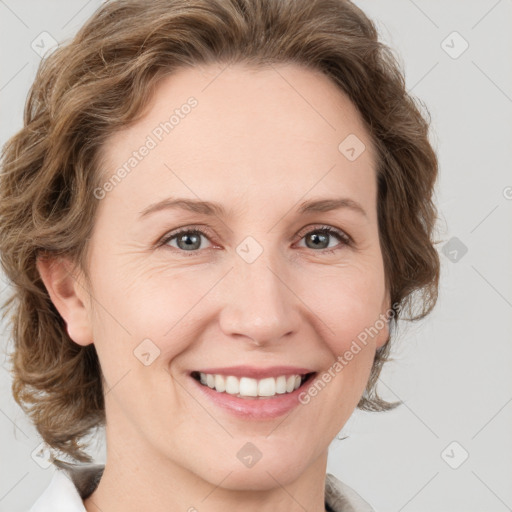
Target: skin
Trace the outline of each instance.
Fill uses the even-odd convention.
[[[238,64],[227,67],[216,65],[180,70],[162,80],[142,120],[112,135],[104,144],[104,172],[107,180],[144,142],[153,129],[193,95],[199,104],[100,202],[87,261],[92,288],[88,288],[83,274],[66,259],[38,261],[39,272],[74,342],[84,346],[94,342],[105,381],[107,464],[97,490],[84,503],[88,512],[111,512],[189,510],[303,511],[324,511],[324,483],[329,445],[352,414],[366,386],[376,349],[384,344],[389,334],[387,324],[309,404],[296,407],[289,415],[265,421],[250,421],[233,416],[207,400],[187,374],[193,369],[246,364],[261,367],[285,364],[311,368],[322,375],[365,329],[389,309],[377,220],[376,155],[358,110],[327,76],[292,64],[256,69]],[[140,219],[138,213],[156,201],[175,196],[219,202],[228,210],[226,218],[179,210],[163,210]],[[306,200],[346,196],[362,205],[366,216],[348,208],[299,215],[296,210]],[[175,229],[190,226],[208,229],[191,252],[175,240],[155,249],[156,242]],[[355,161],[349,161],[337,147],[350,134],[356,134],[367,148]],[[347,245],[331,234],[319,247],[307,242],[325,224],[352,236],[354,245]],[[133,355],[137,345],[149,337],[161,352],[148,367]],[[235,249],[250,235],[264,251],[249,265]],[[236,453],[249,441],[261,451],[263,457],[250,469],[240,462]]]

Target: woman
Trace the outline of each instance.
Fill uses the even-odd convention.
[[[54,458],[58,471],[32,510],[115,511],[221,510],[324,511],[373,510],[356,492],[326,472],[328,446],[356,408],[381,412],[397,405],[380,399],[375,388],[399,314],[418,320],[433,310],[437,296],[439,260],[431,238],[437,214],[432,198],[437,172],[437,159],[428,139],[428,124],[405,89],[404,80],[390,51],[378,41],[374,25],[356,6],[345,0],[119,0],[105,3],[71,41],[43,60],[29,96],[23,128],[4,147],[0,188],[0,249],[4,271],[14,284],[12,297],[14,350],[11,356],[14,394],[49,447],[82,463],[93,462],[80,441],[98,427],[106,427],[107,464],[70,464]]]

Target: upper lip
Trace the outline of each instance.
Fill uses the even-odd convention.
[[[286,366],[256,367],[245,365],[241,365],[239,366],[213,368],[205,368],[196,370],[194,371],[209,374],[216,374],[228,376],[243,377],[248,377],[258,379],[269,377],[276,377],[284,375],[304,375],[310,373],[314,373],[314,371],[304,367]]]

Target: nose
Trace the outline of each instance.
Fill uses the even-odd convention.
[[[239,260],[229,278],[229,282],[225,283],[225,300],[223,308],[220,314],[220,326],[225,335],[232,337],[242,337],[247,339],[252,345],[261,346],[277,343],[284,337],[297,331],[299,319],[298,300],[287,281],[291,279],[289,273],[272,263],[267,258],[261,257],[251,264]]]

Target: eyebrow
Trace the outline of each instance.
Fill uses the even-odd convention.
[[[213,216],[226,217],[226,211],[222,205],[218,203],[185,198],[168,198],[150,205],[140,212],[140,218],[145,217],[152,213],[163,210],[170,209],[182,209],[205,215]],[[367,213],[359,203],[349,198],[325,198],[327,199],[311,200],[301,203],[297,211],[301,214],[305,214],[319,212],[326,212],[341,209],[349,209],[367,217]]]

